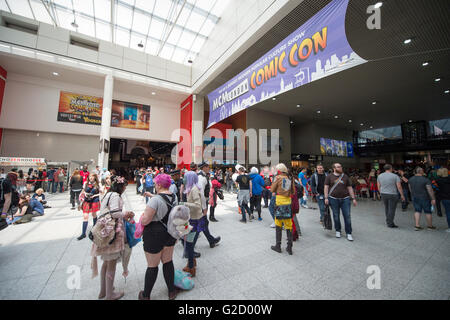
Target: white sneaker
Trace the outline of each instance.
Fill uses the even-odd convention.
[[[302,204],[302,207],[308,209],[310,208],[306,205]]]
[[[270,226],[271,228],[275,228],[276,226],[274,221]]]
[[[336,232],[336,238],[341,238],[341,233],[340,232]]]
[[[347,234],[347,240],[352,241],[353,241],[353,238],[351,234]]]

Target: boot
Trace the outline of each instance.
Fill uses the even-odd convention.
[[[196,273],[196,270],[195,265],[193,268],[189,268],[189,264],[188,266],[187,264],[185,268],[183,268],[183,271],[188,273],[191,274],[191,277],[195,277]]]
[[[122,292],[116,293],[118,292],[114,292],[114,288],[113,283],[114,285],[115,272],[106,272],[106,300],[117,300],[121,299],[124,295],[124,293]]]
[[[293,254],[292,250],[293,242],[293,237],[292,230],[288,230],[288,229],[286,230],[287,236],[287,244],[286,251],[291,255]]]
[[[281,227],[277,226],[276,227],[276,244],[275,246],[271,246],[271,249],[279,253],[281,253],[282,252],[281,247],[282,229]]]

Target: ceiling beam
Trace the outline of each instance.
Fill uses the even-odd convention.
[[[111,20],[110,18],[111,24],[111,42],[114,43],[115,43],[115,36],[114,32],[115,26],[115,16],[116,6],[115,4],[116,0],[111,0]]]
[[[165,44],[170,36],[170,35],[178,20],[182,12],[187,1],[188,0],[184,0],[183,4],[175,20],[172,24],[171,28],[169,32],[165,38],[163,43],[161,44],[157,54],[157,56],[159,56]]]
[[[58,27],[58,24],[55,17],[52,14],[48,6],[47,7],[47,2],[43,0],[41,0],[41,1],[45,8],[52,20],[56,27]]]

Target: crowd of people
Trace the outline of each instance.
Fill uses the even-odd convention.
[[[398,228],[394,221],[397,204],[400,200],[405,211],[410,200],[414,204],[414,230],[422,230],[420,223],[421,214],[426,213],[427,230],[435,230],[432,221],[432,209],[444,206],[450,233],[450,181],[447,168],[433,168],[426,174],[424,168],[418,167],[412,171],[402,169],[396,170],[387,163],[383,168],[383,172],[373,170],[366,175],[355,170],[347,174],[341,164],[336,163],[327,171],[321,163],[312,169],[302,168],[298,170],[290,169],[282,162],[273,167],[252,168],[248,170],[242,165],[226,168],[212,168],[205,162],[199,165],[191,164],[189,169],[167,171],[163,168],[153,167],[135,169],[133,173],[137,193],[143,196],[146,206],[138,223],[134,222],[135,213],[125,210],[122,196],[128,184],[127,178],[118,175],[117,171],[97,168],[90,173],[87,168],[76,169],[70,176],[68,186],[72,208],[83,212],[82,232],[78,240],[86,239],[89,217],[92,216],[94,226],[89,236],[93,242],[91,251],[93,276],[98,275],[96,257],[100,256],[103,262],[100,273],[101,285],[99,297],[114,300],[122,298],[123,293],[114,291],[114,281],[117,262],[122,261],[124,276],[128,276],[128,265],[135,239],[128,226],[142,227],[142,238],[147,267],[143,283],[143,290],[139,292],[138,299],[149,300],[161,263],[169,299],[175,299],[179,290],[174,286],[175,269],[172,259],[177,239],[169,231],[170,214],[178,205],[188,208],[190,218],[185,236],[180,238],[187,264],[182,270],[192,277],[198,276],[197,265],[202,253],[194,251],[199,235],[203,232],[211,248],[216,247],[222,239],[212,235],[210,222],[217,223],[216,208],[220,200],[224,200],[223,189],[236,198],[236,211],[240,217],[239,221],[245,223],[255,221],[254,211],[258,214],[257,220],[262,221],[262,208],[268,208],[273,221],[271,227],[275,229],[275,243],[270,249],[282,254],[282,232],[286,231],[287,245],[285,249],[289,255],[293,255],[293,243],[302,235],[297,217],[301,207],[308,208],[308,203],[317,202],[319,209],[319,222],[323,224],[325,215],[332,217],[337,239],[342,237],[341,213],[344,221],[344,229],[347,240],[352,241],[351,205],[357,206],[359,198],[378,199],[384,203],[387,228]],[[42,206],[46,204],[43,187],[36,189],[32,195],[20,188],[20,173],[13,169],[2,180],[2,218],[7,218],[13,190],[18,193],[17,210],[9,219],[13,223],[20,222],[24,217],[43,214]],[[93,240],[92,231],[97,224],[102,228],[114,230],[114,237],[108,245],[101,247]],[[110,215],[109,221],[105,219],[105,211]]]

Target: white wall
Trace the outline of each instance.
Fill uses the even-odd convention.
[[[29,130],[39,132],[50,132],[83,135],[93,135],[99,137],[100,133],[100,126],[70,123],[57,121],[60,91],[65,91],[101,97],[103,96],[103,88],[94,88],[47,80],[15,74],[8,74],[0,121],[0,128],[10,129]],[[172,131],[179,127],[180,119],[179,104],[169,103],[162,100],[128,95],[122,92],[115,91],[112,98],[123,101],[151,105],[150,126],[149,131],[118,128],[111,128],[111,138],[122,138],[174,142],[171,138]]]

